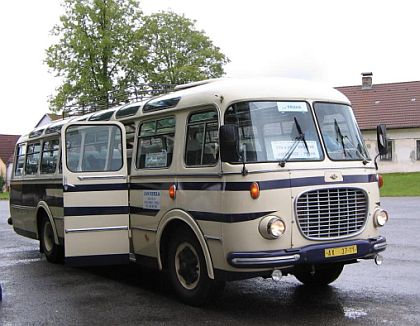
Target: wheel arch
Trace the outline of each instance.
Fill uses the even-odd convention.
[[[178,227],[183,227],[187,228],[193,232],[199,242],[205,258],[208,276],[210,279],[214,279],[214,274],[213,265],[209,249],[207,243],[199,226],[193,218],[187,213],[181,210],[176,209],[169,212],[162,218],[159,224],[156,237],[157,253],[158,265],[160,270],[162,270],[166,262],[165,252],[167,251],[168,242],[171,231]]]
[[[57,232],[56,226],[53,219],[52,214],[46,202],[42,201],[38,203],[36,211],[37,227],[38,238],[40,238],[41,225],[42,217],[45,216],[49,219],[52,226],[53,231],[54,235],[54,240],[55,244],[59,245],[58,233]]]

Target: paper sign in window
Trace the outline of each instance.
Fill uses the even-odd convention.
[[[306,158],[319,159],[319,153],[316,141],[307,141],[308,149],[309,149],[309,153],[305,146],[303,141],[301,141],[294,150],[292,154],[289,159],[304,159]],[[287,153],[293,145],[294,141],[272,141],[271,144],[273,155],[273,160],[280,160],[284,158]]]

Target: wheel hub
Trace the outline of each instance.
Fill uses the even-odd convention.
[[[198,255],[194,248],[188,243],[183,243],[177,247],[175,265],[178,279],[182,285],[184,287],[188,289],[194,289],[197,285],[199,281],[200,275],[200,267]]]

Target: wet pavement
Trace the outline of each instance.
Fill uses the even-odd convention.
[[[91,268],[75,268],[47,263],[38,251],[38,242],[16,235],[6,221],[8,214],[8,203],[0,200],[0,283],[3,289],[3,299],[0,303],[0,325],[23,325],[128,324],[168,324],[253,325],[258,324],[299,325],[420,325],[420,197],[414,198],[382,198],[382,204],[390,213],[391,218],[382,233],[388,239],[388,248],[383,254],[385,261],[379,268],[371,261],[365,261],[346,267],[338,280],[325,289],[310,289],[300,285],[292,276],[284,277],[279,283],[259,278],[228,283],[222,296],[215,302],[203,308],[193,308],[178,302],[158,273],[132,266]]]

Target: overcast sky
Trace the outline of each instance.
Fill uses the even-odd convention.
[[[227,77],[277,76],[298,78],[323,82],[333,86],[360,85],[361,72],[373,72],[373,83],[382,83],[420,80],[420,2],[415,0],[381,1],[354,0],[350,1],[280,0],[237,1],[219,0],[204,1],[190,0],[142,0],[141,6],[146,14],[163,10],[171,10],[197,21],[196,26],[205,32],[231,61],[225,68]],[[21,134],[29,132],[48,110],[47,96],[53,94],[58,82],[43,63],[46,49],[52,42],[49,32],[58,21],[62,11],[58,0],[1,0],[0,5],[0,89],[1,103],[0,134]]]

